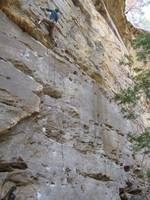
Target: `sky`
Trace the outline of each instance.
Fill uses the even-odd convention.
[[[145,17],[150,21],[150,4],[147,6],[146,6],[143,8],[145,13]]]
[[[126,3],[127,19],[135,26],[139,28],[141,28],[145,30],[150,31],[150,0],[127,0]]]

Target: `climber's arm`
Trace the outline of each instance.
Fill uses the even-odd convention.
[[[40,7],[41,10],[50,12],[54,11],[52,9]]]
[[[52,12],[54,10],[46,8],[45,10],[49,12]]]

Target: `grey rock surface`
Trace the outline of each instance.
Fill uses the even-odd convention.
[[[19,13],[16,7],[7,8],[11,15],[6,16],[1,10],[0,15],[0,109],[0,160],[10,160],[21,156],[28,166],[28,169],[17,169],[12,172],[0,173],[0,182],[2,189],[2,194],[9,190],[10,185],[17,185],[16,196],[16,200],[57,200],[61,199],[72,200],[120,200],[119,189],[126,188],[128,180],[132,179],[133,173],[124,171],[124,166],[131,166],[136,165],[127,137],[128,132],[136,130],[137,122],[132,122],[124,118],[118,105],[112,99],[113,93],[119,89],[127,86],[131,81],[127,76],[128,72],[128,68],[119,66],[119,59],[128,52],[122,41],[119,41],[105,20],[96,10],[91,0],[83,1],[77,1],[77,5],[71,0],[49,2],[52,7],[56,4],[60,9],[62,13],[58,26],[53,36],[58,47],[48,48],[45,44],[45,39],[41,38],[37,39],[37,34],[42,34],[46,38],[46,27],[43,25],[33,30],[23,32],[21,22],[28,19],[28,23],[32,25],[40,16],[45,16],[38,6],[46,6],[46,1],[39,0],[37,1],[21,1],[21,7]],[[15,22],[15,18],[20,17],[22,20]],[[12,13],[15,17],[11,19]]]

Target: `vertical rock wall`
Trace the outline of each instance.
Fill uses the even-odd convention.
[[[129,70],[127,66],[120,66],[120,61],[128,52],[114,23],[105,6],[102,3],[102,10],[97,10],[96,5],[92,0],[82,0],[48,1],[50,7],[59,7],[61,14],[59,22],[55,28],[52,35],[49,34],[48,28],[46,24],[37,25],[38,20],[45,16],[43,10],[39,7],[47,7],[47,1],[42,0],[32,1],[24,0],[20,1],[0,1],[0,9],[0,120],[0,172],[1,198],[8,192],[12,185],[16,186],[15,196],[19,200],[56,200],[60,199],[75,200],[99,200],[140,199],[142,186],[132,171],[137,167],[127,139],[127,133],[141,128],[142,124],[124,119],[118,105],[113,100],[114,94],[121,88],[125,88],[131,81],[128,76]]]

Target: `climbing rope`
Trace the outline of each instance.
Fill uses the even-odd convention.
[[[53,56],[53,64],[54,76],[54,85],[56,88],[56,69],[55,62],[55,58]]]
[[[64,173],[65,178],[69,178],[70,176],[70,171],[72,170],[67,170],[66,172],[65,166],[64,151],[63,147],[63,143],[61,143],[62,158],[63,173]],[[74,186],[72,182],[70,182],[72,188],[76,196],[78,196],[78,199],[81,200],[81,199],[77,191],[76,191]],[[63,119],[64,120],[65,119],[65,115],[63,111],[62,116],[62,122],[60,126],[61,126],[64,131]],[[65,92],[65,89],[64,76],[62,82],[63,89]],[[68,125],[67,127],[69,127]]]
[[[61,148],[60,147],[61,151],[62,169],[62,174],[63,174],[65,179],[69,178],[70,176],[70,171],[72,171],[66,168],[65,170],[65,161],[64,146],[63,141],[60,142]],[[56,125],[57,127],[52,126],[50,127],[55,128],[55,130],[62,131],[64,130],[64,126],[63,122],[65,118],[65,114],[61,108],[60,110],[62,113],[61,118],[60,120],[60,116],[57,116],[56,114],[57,125]],[[53,57],[53,84],[55,88],[56,86],[56,69],[55,58]],[[70,182],[72,188],[75,194],[75,196],[77,196],[79,200],[81,200],[81,198],[75,188],[74,183]],[[65,89],[65,84],[64,80],[65,76],[63,77],[62,78],[62,84],[61,84],[63,88],[64,92],[66,88]],[[49,65],[50,67],[50,63],[51,59],[49,55],[49,57]],[[56,100],[57,101],[55,98],[55,104],[57,103]],[[69,127],[69,124],[68,125],[67,127]],[[48,69],[50,70],[50,68]],[[48,72],[50,73],[50,71]],[[69,123],[69,121],[67,122]]]
[[[56,68],[55,61],[55,57],[53,57],[53,64],[52,62],[53,66],[53,82],[55,88],[56,86]],[[61,122],[60,123],[59,116],[57,118],[57,126],[60,128],[55,128],[60,131],[60,130],[63,131],[64,129],[62,121],[64,118],[64,112],[62,118]],[[62,160],[62,164],[63,174],[64,172],[64,152],[63,147],[63,143],[61,140],[61,152],[62,156],[61,154]],[[49,57],[49,65],[50,63],[50,55]],[[63,81],[63,88],[64,86],[64,79]],[[55,100],[55,105],[56,103],[56,98]]]

